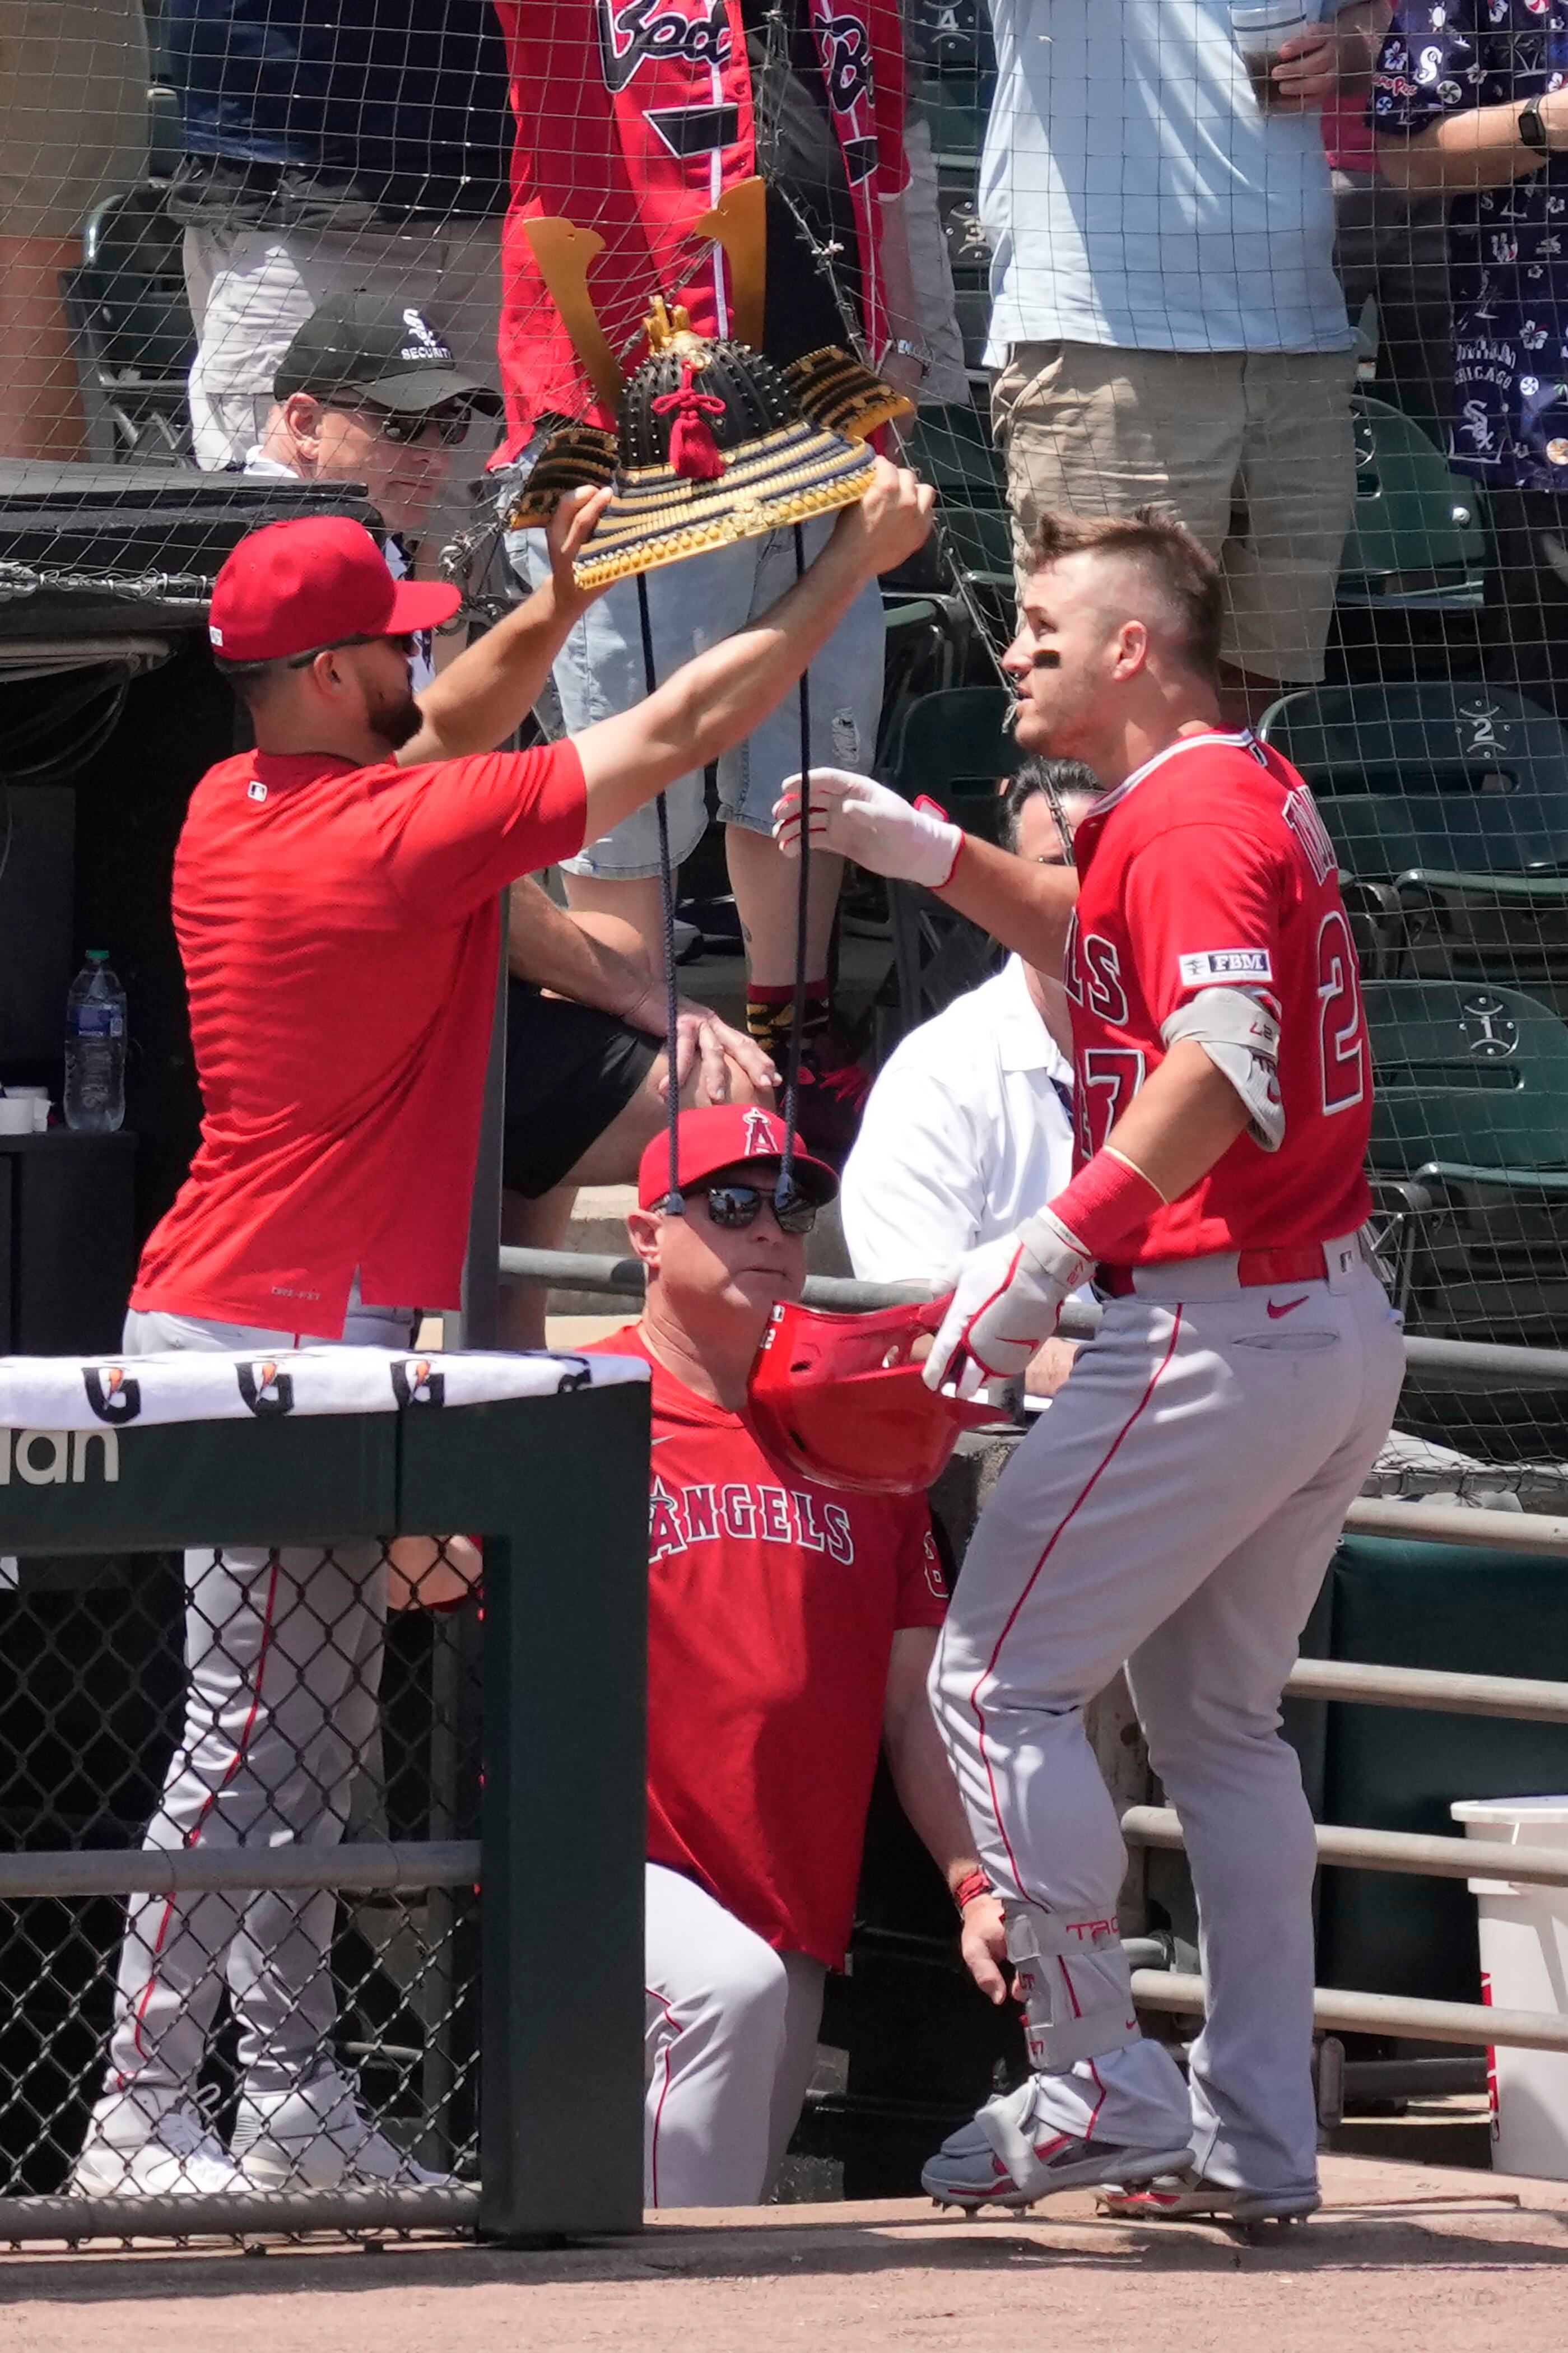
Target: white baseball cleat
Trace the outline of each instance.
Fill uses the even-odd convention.
[[[921,2186],[940,2206],[955,2205],[971,2212],[986,2204],[1022,2210],[1047,2196],[1068,2189],[1152,2179],[1186,2163],[1189,2147],[1166,2145],[1147,2150],[1079,2137],[1059,2131],[1033,2115],[1037,2086],[1032,2076],[1012,2092],[989,2101],[970,2124],[950,2136],[922,2170]]]
[[[1205,2179],[1188,2166],[1136,2187],[1129,2184],[1106,2186],[1097,2200],[1102,2213],[1127,2221],[1220,2220],[1247,2225],[1268,2222],[1304,2222],[1322,2203],[1318,2189],[1270,2191],[1227,2186]]]
[[[252,2185],[194,2110],[175,2105],[149,2118],[139,2138],[110,2139],[96,2115],[68,2182],[69,2194],[85,2197],[200,2195],[243,2192]]]
[[[233,2138],[234,2152],[249,2186],[261,2189],[358,2188],[378,2183],[402,2187],[445,2185],[454,2178],[421,2166],[395,2146],[360,2105],[353,2084],[333,2067],[285,2093],[242,2096]]]

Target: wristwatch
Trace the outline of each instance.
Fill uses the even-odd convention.
[[[893,355],[912,360],[918,364],[922,376],[930,372],[932,362],[932,353],[926,345],[906,338],[897,338],[889,341],[883,353],[883,361]]]
[[[1521,142],[1534,152],[1544,153],[1550,152],[1547,127],[1542,116],[1538,101],[1531,99],[1521,110],[1517,119],[1517,129]]]

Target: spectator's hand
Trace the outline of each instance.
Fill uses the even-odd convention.
[[[877,458],[871,483],[858,503],[841,509],[835,529],[834,543],[852,545],[867,579],[893,569],[913,554],[929,536],[936,492],[907,468],[897,468],[884,459]]]
[[[1274,106],[1282,111],[1305,111],[1332,104],[1347,82],[1365,78],[1367,70],[1367,42],[1364,35],[1341,31],[1334,22],[1318,24],[1281,44],[1271,77],[1275,90]]]
[[[1000,2004],[1007,1997],[1005,1927],[1002,1904],[993,1893],[976,1896],[962,1909],[961,1949],[963,1959],[978,1989],[994,2004]]]
[[[963,833],[930,804],[910,803],[870,778],[841,769],[812,768],[808,837],[813,848],[845,856],[870,871],[890,878],[940,889],[951,879],[962,847]],[[798,773],[785,779],[773,812],[773,835],[784,858],[798,858],[802,816],[802,777]]]
[[[730,1064],[737,1066],[754,1088],[770,1096],[779,1082],[779,1073],[771,1057],[746,1034],[730,1026],[707,1007],[684,998],[679,1001],[677,1029],[677,1086],[683,1092],[694,1070],[699,1072],[702,1092],[709,1103],[728,1102],[731,1092]],[[622,1017],[632,1026],[663,1040],[667,1030],[667,1012],[663,983],[650,977],[642,994],[627,1007]],[[660,1093],[668,1098],[668,1071],[660,1083]]]
[[[595,489],[584,486],[562,497],[548,525],[546,535],[556,604],[560,610],[584,610],[605,591],[601,588],[584,590],[574,581],[573,565],[614,493],[607,488]]]
[[[1053,1336],[1045,1342],[1029,1364],[1025,1376],[1025,1388],[1027,1395],[1048,1398],[1055,1397],[1068,1379],[1078,1354],[1078,1344]]]

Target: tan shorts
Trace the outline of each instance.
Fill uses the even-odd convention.
[[[135,185],[147,169],[149,61],[142,0],[0,0],[0,239],[64,243],[78,235],[88,214],[108,196]]]
[[[993,389],[993,419],[1005,455],[1019,562],[1043,512],[1053,510],[1081,515],[1124,514],[1147,501],[1166,501],[1222,565],[1226,588],[1225,660],[1262,680],[1310,683],[1324,677],[1324,644],[1355,486],[1349,396],[1355,353],[1144,352],[1074,343],[1016,344]]]

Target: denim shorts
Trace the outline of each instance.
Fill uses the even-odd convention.
[[[795,576],[795,533],[782,531],[700,554],[646,575],[657,682],[683,663],[762,614],[793,586]],[[873,582],[861,593],[810,667],[811,759],[840,767],[866,767],[873,756],[883,689],[884,620],[879,591]],[[633,707],[647,691],[637,579],[615,583],[574,627],[553,668],[563,732],[573,734]],[[719,809],[721,821],[766,835],[781,782],[801,767],[800,700],[792,690],[748,739],[719,761]],[[565,871],[608,880],[641,879],[658,872],[657,816],[650,803],[567,861]],[[706,820],[702,774],[694,771],[668,787],[671,861],[687,859],[701,838]],[[509,534],[507,551],[519,577],[529,586],[544,575],[547,563],[543,533],[532,530]],[[835,522],[831,514],[805,524],[803,534],[808,563],[823,545]]]

